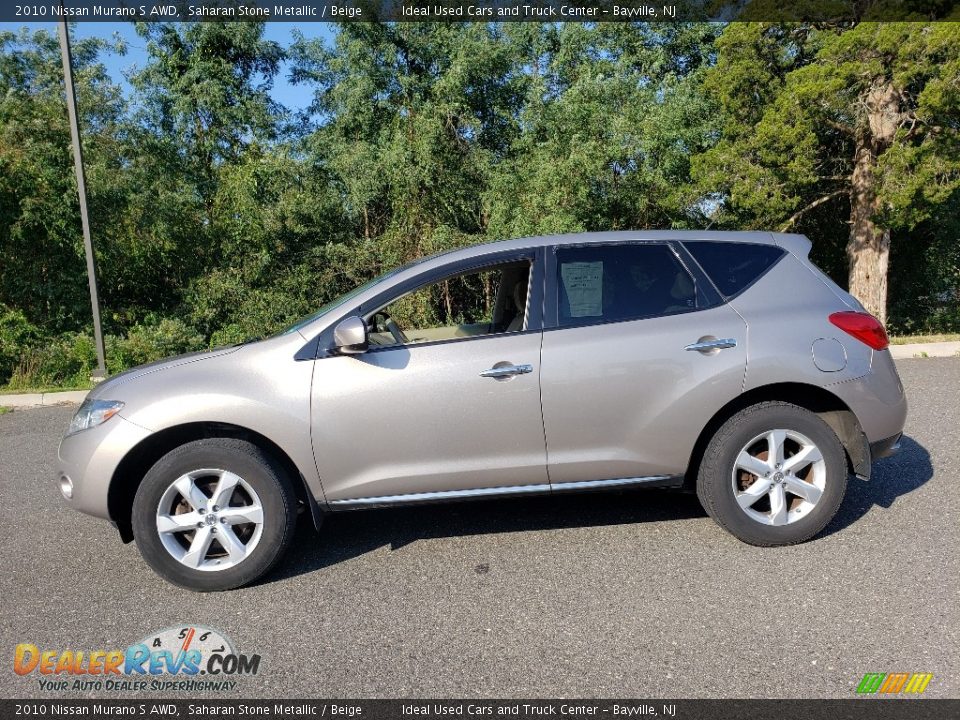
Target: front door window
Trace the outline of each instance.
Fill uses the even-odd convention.
[[[523,260],[500,264],[456,275],[424,285],[395,299],[368,317],[370,346],[402,346],[523,331],[526,325],[529,283],[531,263]]]

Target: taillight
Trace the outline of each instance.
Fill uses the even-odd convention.
[[[833,324],[842,330],[875,350],[882,350],[888,347],[889,339],[882,324],[873,316],[865,312],[847,311],[832,313],[828,319]]]

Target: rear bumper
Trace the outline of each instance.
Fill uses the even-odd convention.
[[[827,390],[839,397],[856,416],[863,432],[872,450],[874,444],[880,445],[892,440],[889,444],[893,445],[897,437],[903,432],[907,414],[907,402],[902,384],[888,350],[874,353],[871,371],[859,378],[837,382],[826,386]],[[883,455],[872,454],[874,459]]]
[[[832,392],[843,401],[856,417],[861,432],[856,454],[851,452],[854,473],[862,479],[869,479],[874,461],[892,455],[898,450],[905,424],[907,412],[907,400],[895,365],[888,350],[873,353],[870,372],[860,377],[828,385],[826,389]]]

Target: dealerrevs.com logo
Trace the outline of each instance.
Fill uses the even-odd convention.
[[[31,643],[19,643],[14,650],[14,672],[21,676],[36,676],[40,691],[99,691],[120,692],[135,691],[195,691],[228,692],[236,689],[238,676],[256,675],[260,671],[261,658],[259,654],[243,654],[236,651],[232,642],[220,632],[200,625],[185,625],[165,629],[147,636],[123,650],[42,649]]]

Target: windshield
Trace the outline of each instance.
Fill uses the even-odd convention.
[[[398,272],[398,270],[392,270],[361,285],[320,307],[317,311],[300,319],[279,334],[285,335],[297,332],[307,325],[313,322],[331,310],[345,303],[380,281]]]
[[[398,273],[444,253],[441,252],[415,260],[400,267],[391,270],[359,286],[324,305],[313,313],[299,320],[280,333],[281,336],[297,332],[330,311],[344,304],[376,284]]]

